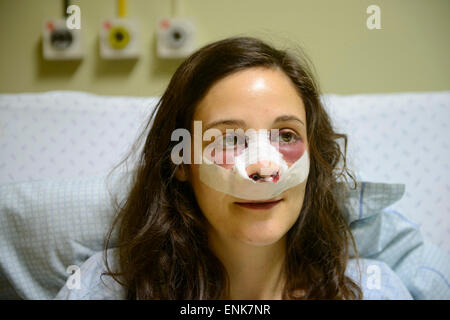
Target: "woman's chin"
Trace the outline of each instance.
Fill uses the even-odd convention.
[[[285,234],[285,230],[276,230],[273,228],[266,228],[268,229],[260,228],[251,228],[244,230],[239,230],[239,232],[234,234],[234,238],[240,242],[244,243],[248,245],[259,246],[268,246],[278,242]]]

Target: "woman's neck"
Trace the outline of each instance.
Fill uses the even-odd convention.
[[[210,247],[223,264],[228,273],[230,284],[230,291],[228,296],[223,296],[223,299],[251,299],[255,300],[260,299],[282,299],[282,291],[285,282],[283,268],[285,257],[286,249],[284,237],[274,244],[266,245],[254,245],[248,244],[232,239],[224,238],[215,234],[210,236],[209,241]]]

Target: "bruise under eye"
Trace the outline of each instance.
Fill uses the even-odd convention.
[[[234,165],[234,158],[242,153],[246,147],[246,143],[247,141],[244,136],[233,134],[225,134],[217,138],[212,144],[213,148],[211,152],[211,156],[214,162],[218,165],[228,169]]]
[[[217,153],[215,149],[213,149],[211,153],[211,155],[213,159],[216,164],[223,167],[227,169],[231,168],[234,164],[234,158],[238,155],[238,151],[233,149],[218,150]]]
[[[291,164],[301,158],[305,151],[306,146],[304,142],[300,135],[290,129],[282,129],[278,131],[272,131],[270,135],[271,139],[271,143],[282,155],[284,160],[289,164]]]
[[[278,151],[283,155],[283,159],[288,163],[291,164],[300,159],[305,152],[306,147],[304,142],[300,137],[294,138],[290,138],[288,143],[287,136],[285,136],[284,139],[280,137],[280,140],[277,146]],[[286,143],[282,143],[285,139]],[[280,132],[280,136],[283,135]]]
[[[289,129],[282,129],[282,130],[271,132],[268,135],[271,144],[281,153],[283,158],[289,166],[301,158],[305,151],[306,147],[301,136],[296,133],[296,132]],[[228,169],[232,168],[234,164],[234,158],[242,153],[247,147],[248,140],[244,137],[232,134],[230,135],[222,135],[216,142],[215,148],[212,149],[210,154],[214,162],[218,165]]]
[[[291,164],[300,159],[303,154],[304,154],[306,146],[302,139],[298,139],[294,142],[289,144],[285,144],[281,143],[278,146],[278,151],[283,155],[283,159],[288,163]]]

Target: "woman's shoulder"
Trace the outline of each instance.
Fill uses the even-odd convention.
[[[377,260],[365,259],[359,258],[361,259],[350,259],[346,270],[346,274],[359,285],[363,293],[363,299],[370,300],[409,300],[413,298],[405,285],[397,275],[386,263]]]
[[[105,251],[101,251],[96,253],[87,259],[75,272],[72,276],[70,276],[65,284],[60,290],[54,299],[61,300],[109,300],[126,299],[126,292],[125,288],[109,275],[103,275],[103,273],[107,271],[105,264],[104,257],[105,253],[107,254],[108,264],[113,271],[115,271],[118,264],[117,249],[112,248]]]

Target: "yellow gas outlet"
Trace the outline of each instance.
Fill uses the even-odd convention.
[[[122,49],[126,48],[130,41],[130,34],[127,29],[127,28],[120,26],[113,26],[109,31],[108,41],[111,48],[118,50],[122,50]]]
[[[139,56],[139,29],[138,22],[136,19],[112,18],[101,21],[99,38],[100,44],[100,56],[104,59],[137,59]]]

